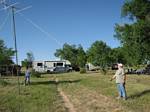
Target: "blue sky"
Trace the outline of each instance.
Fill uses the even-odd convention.
[[[55,59],[54,52],[55,54],[56,49],[62,48],[63,44],[65,43],[79,45],[77,44],[81,44],[86,51],[91,45],[91,44],[97,40],[101,40],[107,43],[110,47],[114,48],[119,46],[119,41],[112,36],[115,34],[114,29],[115,23],[123,24],[125,22],[130,22],[126,19],[121,18],[121,8],[125,0],[7,0],[12,3],[18,2],[17,3],[16,7],[20,7],[33,6],[30,9],[22,11],[21,14],[18,13],[15,15],[16,21],[17,43],[18,49],[19,62],[20,61],[26,58],[26,52],[32,51],[36,60],[51,60]],[[0,39],[4,39],[6,46],[14,48],[13,34],[12,31],[11,12],[4,10],[0,10]]]

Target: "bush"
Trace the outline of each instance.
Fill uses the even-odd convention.
[[[86,73],[86,69],[84,68],[80,68],[80,72],[81,74]]]
[[[101,71],[102,74],[105,75],[107,74],[108,70],[107,68],[102,68]]]
[[[41,78],[41,74],[37,72],[36,72],[33,70],[31,75],[32,77]]]

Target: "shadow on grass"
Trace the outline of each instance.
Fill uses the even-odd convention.
[[[135,94],[128,97],[128,99],[132,99],[137,98],[150,93],[150,89],[146,90],[145,90],[141,92]]]
[[[31,85],[46,85],[53,84],[56,85],[61,84],[65,83],[63,84],[70,83],[77,83],[81,81],[80,79],[78,80],[70,80],[58,81],[59,82],[53,81],[45,81],[31,82],[30,86]]]
[[[100,71],[87,71],[86,74],[91,74],[96,73],[100,73]]]

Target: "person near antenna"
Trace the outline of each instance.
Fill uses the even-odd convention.
[[[30,77],[31,73],[28,66],[26,67],[25,78],[25,85],[27,85],[28,84],[29,86],[30,82]]]
[[[125,72],[123,68],[123,64],[119,63],[118,65],[118,69],[115,74],[110,80],[111,81],[114,79],[116,79],[116,82],[119,95],[117,98],[118,99],[124,98],[122,99],[125,100],[127,99],[126,91],[125,88],[126,76]]]

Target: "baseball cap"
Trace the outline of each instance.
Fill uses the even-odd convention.
[[[119,63],[118,66],[122,67],[124,65],[121,63]]]

